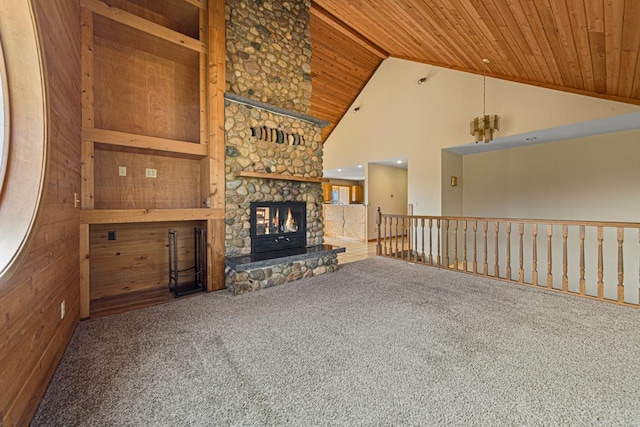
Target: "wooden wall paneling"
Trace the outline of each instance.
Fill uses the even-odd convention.
[[[211,199],[211,208],[224,208],[225,178],[225,169],[224,165],[225,155],[224,104],[224,95],[226,83],[225,52],[225,0],[208,0],[208,88],[209,120],[208,126],[209,138],[209,188],[207,194]],[[209,221],[207,237],[208,241],[207,250],[208,268],[207,274],[208,291],[222,289],[225,283],[224,266],[225,250],[224,246],[225,232],[224,215]]]
[[[109,130],[196,143],[200,141],[199,119],[200,115],[199,88],[199,54],[157,39],[140,32],[97,16],[94,20],[95,34],[94,56],[95,60],[95,127]],[[112,103],[117,99],[117,109]]]
[[[158,209],[181,208],[195,208],[200,207],[200,161],[194,160],[144,154],[125,153],[117,151],[96,150],[94,155],[95,169],[95,209],[135,209],[139,208]],[[157,173],[157,178],[148,178],[145,174],[147,168],[156,169]],[[126,166],[126,176],[119,176],[119,166]]]
[[[594,72],[594,85],[596,93],[606,93],[606,82],[605,37],[604,5],[602,0],[595,1],[591,0],[585,0],[585,8],[587,23],[587,29],[589,41],[591,59]],[[555,57],[562,59],[559,55]]]
[[[90,315],[90,244],[89,224],[79,224],[79,254],[80,276],[80,293],[79,297],[80,301],[80,319],[88,319]]]
[[[113,21],[132,28],[136,28],[155,37],[166,41],[176,45],[183,46],[191,50],[198,52],[206,52],[205,45],[198,40],[140,17],[126,11],[116,8],[112,8],[104,2],[99,0],[80,0],[82,7],[107,18]]]
[[[94,156],[94,142],[92,141],[82,140],[81,157],[81,209],[94,209],[94,193],[95,189],[94,184],[94,173],[95,169]]]
[[[39,42],[44,64],[45,92],[48,102],[46,119],[48,146],[44,192],[34,226],[31,231],[30,243],[11,270],[0,278],[0,385],[0,425],[24,425],[28,424],[79,320],[78,220],[80,211],[73,206],[73,193],[80,190],[80,156],[81,146],[79,130],[82,122],[81,97],[80,34],[79,25],[81,18],[77,2],[72,0],[61,0],[53,3],[42,0],[34,0],[32,4],[39,36]],[[13,7],[24,7],[28,2],[5,2]],[[61,320],[60,305],[65,300],[66,316]],[[9,13],[9,9],[3,9],[3,14]]]
[[[194,159],[200,159],[207,156],[208,151],[206,147],[200,144],[173,140],[172,139],[160,138],[101,129],[87,128],[83,128],[83,138],[87,140],[95,141],[98,149],[109,150],[114,150],[126,152],[141,153],[161,155],[172,157],[178,157]]]
[[[484,2],[479,4],[477,9],[482,17],[484,17],[489,23],[488,29],[495,38],[500,48],[506,57],[513,58],[512,65],[518,74],[528,78],[535,78],[535,71],[526,59],[527,58],[519,53],[525,53],[529,51],[528,45],[524,41],[524,37],[520,28],[513,24],[515,21],[507,5],[503,2]]]
[[[188,209],[120,209],[98,210],[85,210],[81,212],[81,222],[85,224],[105,224],[136,223],[163,222],[176,221],[205,220],[224,217],[224,212],[222,208],[209,209],[192,208]]]
[[[634,83],[637,91],[640,91],[640,84],[637,77],[640,70],[640,65],[637,63],[640,62],[640,25],[637,24],[640,22],[640,9],[635,1],[627,0],[624,5],[624,25],[623,29],[620,71],[617,92],[622,96],[632,96],[632,92]],[[640,94],[636,93],[635,99],[640,99]]]
[[[93,22],[93,13],[85,9],[81,9],[81,64],[82,72],[81,76],[82,104],[82,127],[94,127],[94,122],[94,58],[93,53],[94,49],[93,36],[94,29]]]
[[[198,34],[198,15],[201,8],[184,0],[171,0],[155,1],[151,2],[147,0],[101,0],[108,6],[117,8],[135,15],[148,21],[181,33],[194,39],[199,39]]]
[[[311,14],[313,63],[321,57],[323,43],[328,52],[340,53],[343,47],[327,42],[332,38],[350,39],[347,34],[355,35],[353,40],[368,40],[391,56],[477,74],[482,73],[482,56],[492,60],[487,76],[621,102],[640,105],[640,80],[637,76],[640,65],[640,32],[638,24],[640,11],[631,0],[582,0],[567,2],[552,0],[537,2],[526,0],[489,0],[480,2],[473,0],[451,0],[447,2],[399,0],[371,0],[365,9],[360,2],[345,2],[338,0],[313,0]],[[312,63],[313,88],[322,88],[323,96],[312,100],[312,109],[328,114],[339,94],[330,92],[320,85],[323,79],[315,76],[316,68]],[[334,80],[344,80],[351,75],[351,71],[342,69],[337,60],[333,76]]]
[[[208,257],[209,262],[207,275],[208,275],[207,287],[208,291],[213,291],[225,289],[225,273],[224,269],[225,249],[224,237],[225,235],[225,223],[223,218],[217,218],[209,221],[208,228],[208,248],[211,248]]]
[[[200,169],[201,175],[200,184],[201,182],[200,195],[201,207],[206,208],[211,208],[210,190],[211,170],[211,162],[209,140],[210,136],[209,127],[209,118],[208,75],[208,58],[206,54],[199,54],[199,61],[200,93],[200,145],[206,149],[205,155],[202,159]],[[201,9],[199,15],[200,28],[199,35],[200,40],[208,42],[208,15],[207,10]]]
[[[606,75],[607,79],[606,83],[607,91],[614,86],[617,91],[618,79],[620,75],[620,64],[622,52],[622,26],[624,22],[624,8],[614,4],[610,1],[604,3],[604,31],[605,41],[604,50],[606,65]]]
[[[209,133],[208,128],[209,123],[208,116],[208,105],[207,86],[208,75],[207,70],[208,62],[206,53],[199,53],[199,77],[200,115],[200,144],[204,145],[208,144]],[[206,41],[207,18],[207,11],[203,9],[200,9],[199,14],[199,31],[198,36],[200,41]]]
[[[356,97],[373,74],[386,55],[383,51],[371,44],[363,45],[363,38],[345,36],[345,32],[351,34],[342,23],[332,20],[331,15],[313,5],[310,16],[310,25],[312,36],[312,47],[313,53],[311,62],[312,80],[311,114],[315,117],[325,120],[332,124],[322,130],[323,140],[325,140],[346,112]]]
[[[168,293],[168,238],[167,234],[169,229],[178,231],[178,250],[179,268],[190,267],[193,263],[193,228],[207,226],[202,222],[181,221],[141,224],[106,224],[90,226],[91,278],[90,298],[92,302],[101,298],[119,296],[148,290],[163,289]],[[108,240],[109,231],[115,231],[115,240]]]

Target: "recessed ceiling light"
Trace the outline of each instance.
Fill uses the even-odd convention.
[[[363,166],[362,165],[358,165],[358,168],[362,168]]]
[[[399,164],[403,163],[403,161],[401,160],[397,160],[396,163]]]
[[[337,169],[338,172],[342,172],[342,169]]]
[[[537,139],[538,138],[534,136],[532,137],[528,137],[527,136],[526,141],[532,141]]]

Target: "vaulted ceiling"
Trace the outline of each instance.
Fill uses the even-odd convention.
[[[483,57],[491,61],[487,68],[487,76],[640,105],[640,5],[638,0],[313,0],[311,15],[312,49],[312,115],[333,123],[323,133],[327,137],[384,58],[390,56],[472,73],[482,73]]]

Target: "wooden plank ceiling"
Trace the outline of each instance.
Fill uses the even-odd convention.
[[[313,0],[311,18],[313,87],[311,113],[332,123],[332,127],[324,131],[327,137],[386,55],[468,72],[482,73],[482,58],[490,59],[486,75],[498,78],[640,105],[640,2],[635,0],[333,0]]]

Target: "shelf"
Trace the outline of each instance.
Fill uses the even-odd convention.
[[[102,1],[96,0],[81,0],[81,7],[82,7],[94,13],[119,23],[144,32],[153,36],[200,53],[207,54],[206,45],[201,41],[174,30],[155,23],[122,9],[116,7],[112,7]]]
[[[318,183],[327,182],[330,180],[327,178],[321,178],[305,177],[289,175],[270,173],[265,173],[246,171],[240,171],[236,173],[236,177],[259,178],[266,179],[281,180],[303,182]]]
[[[140,223],[153,222],[176,221],[207,220],[224,218],[224,210],[221,208],[189,208],[185,209],[103,209],[81,210],[80,221],[83,224],[106,224],[129,223]]]
[[[176,157],[196,159],[202,159],[208,155],[208,146],[202,144],[148,136],[102,129],[84,127],[82,131],[82,136],[83,140],[92,141],[100,145],[96,148],[124,151],[139,152]]]

